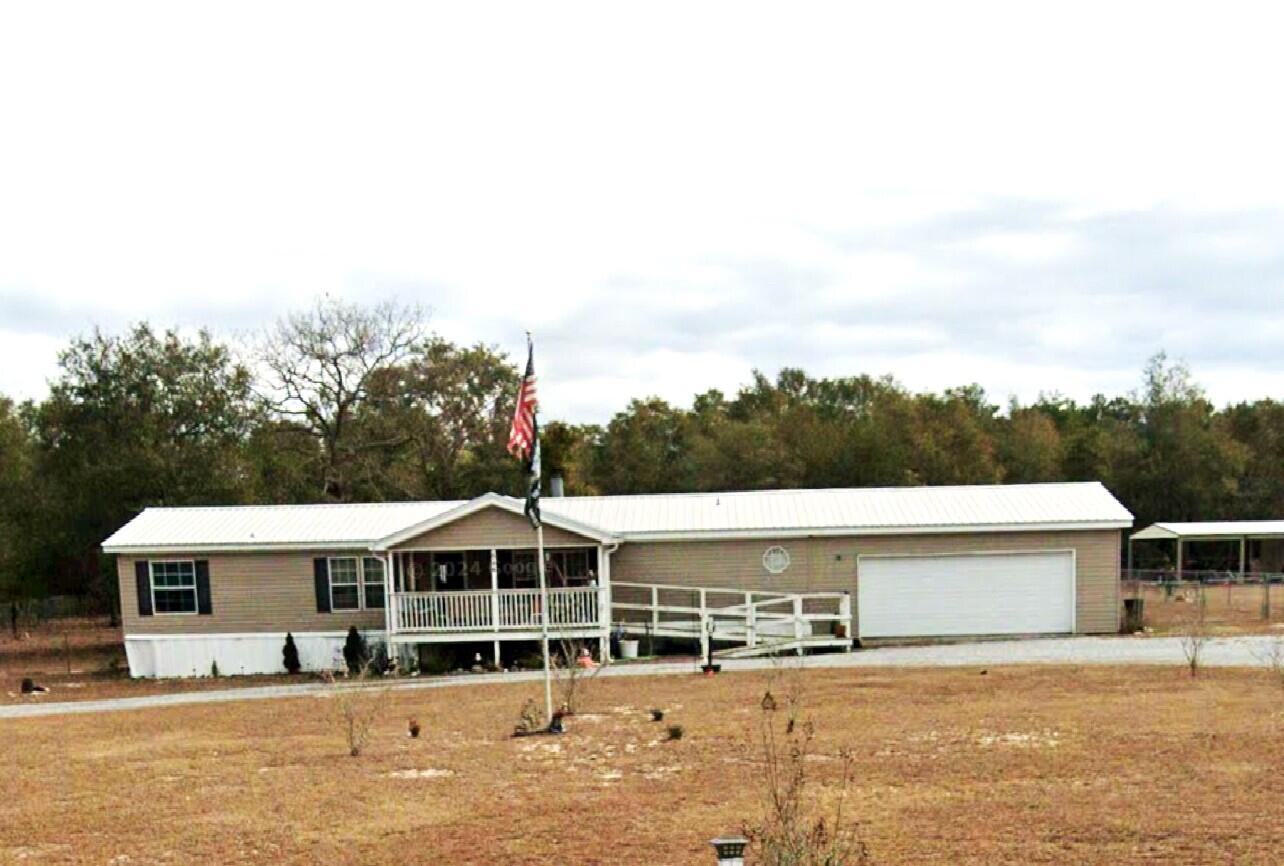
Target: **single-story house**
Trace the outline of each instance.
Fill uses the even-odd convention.
[[[1109,633],[1119,628],[1121,532],[1132,525],[1131,514],[1099,483],[771,491],[545,498],[542,503],[549,603],[542,611],[533,531],[522,515],[522,501],[491,493],[468,501],[175,508],[148,508],[106,540],[104,550],[117,556],[126,649],[132,676],[205,676],[215,662],[222,673],[279,672],[284,635],[292,632],[306,669],[334,668],[346,630],[353,625],[400,655],[441,642],[475,642],[499,659],[509,642],[537,640],[545,626],[555,639],[587,640],[604,654],[612,631],[709,640],[745,653],[887,641],[1006,635]]]

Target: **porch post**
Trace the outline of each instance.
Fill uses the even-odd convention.
[[[500,608],[498,592],[498,572],[497,549],[491,548],[490,554],[491,602],[491,619],[492,629],[495,634],[493,645],[494,661],[497,669],[500,665],[500,642],[498,638],[498,633],[500,622]]]
[[[385,553],[384,562],[385,623],[388,654],[389,659],[393,658],[392,636],[395,630],[396,620],[393,610],[395,599],[393,581],[393,562],[394,554],[390,551]]]
[[[1176,541],[1176,579],[1179,583],[1183,581],[1183,556],[1182,558],[1183,550],[1182,538],[1179,536]]]
[[[612,617],[610,581],[610,552],[605,545],[598,545],[598,617],[601,630],[599,653],[599,661],[605,664],[611,662],[610,649],[610,636]]]

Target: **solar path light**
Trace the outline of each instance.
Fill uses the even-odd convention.
[[[710,843],[714,848],[719,866],[744,866],[744,852],[749,840],[743,836],[726,836],[713,839]]]

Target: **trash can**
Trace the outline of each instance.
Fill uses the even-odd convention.
[[[1123,631],[1127,633],[1134,633],[1142,630],[1144,626],[1144,600],[1140,598],[1124,599],[1124,620]]]
[[[623,639],[619,641],[621,659],[634,659],[638,658],[639,641],[635,639]]]

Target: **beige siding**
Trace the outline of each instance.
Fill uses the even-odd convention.
[[[393,549],[432,548],[445,549],[505,547],[534,547],[536,542],[534,531],[525,517],[500,508],[489,507],[412,538],[398,545]],[[546,524],[544,526],[544,539],[546,547],[596,545],[595,540]]]
[[[858,554],[901,554],[981,551],[1071,549],[1076,552],[1078,629],[1088,634],[1117,631],[1119,614],[1119,533],[1113,530],[1053,533],[1015,533],[681,542],[624,543],[611,559],[611,580],[729,588],[798,591],[850,591],[855,602]],[[363,628],[383,628],[383,610],[316,613],[312,559],[325,553],[287,553],[205,554],[189,557],[209,560],[213,615],[138,615],[133,557],[118,556],[122,617],[126,634],[344,631],[350,624]],[[491,509],[425,535],[406,546],[485,547],[495,544],[529,545],[532,532],[522,517]],[[767,573],[760,562],[764,549],[778,542],[790,552],[791,567],[778,577]],[[546,542],[550,545],[584,545],[583,537],[546,526]]]
[[[611,559],[612,581],[809,592],[849,591],[855,607],[858,554],[923,554],[986,551],[1073,549],[1076,553],[1077,619],[1080,633],[1111,633],[1117,631],[1119,620],[1119,532],[1111,530],[1098,531],[808,538],[688,542],[624,543]],[[791,556],[791,567],[781,575],[770,575],[761,564],[762,553],[774,543],[784,546]]]
[[[361,628],[383,628],[385,623],[383,609],[317,613],[314,584],[313,559],[326,553],[298,553],[199,554],[187,557],[175,555],[163,557],[201,559],[209,561],[212,615],[165,615],[139,616],[133,557],[118,556],[122,619],[125,634],[151,634],[345,631],[351,624]]]

